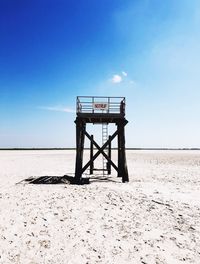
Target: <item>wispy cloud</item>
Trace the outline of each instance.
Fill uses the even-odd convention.
[[[112,83],[115,84],[120,83],[125,80],[125,79],[128,75],[127,72],[123,71],[122,70],[121,74],[117,74],[113,75],[112,79],[111,80]]]
[[[116,74],[117,75],[113,75],[112,80],[111,78],[112,83],[120,83],[122,81],[122,77],[120,75]]]
[[[71,113],[75,113],[75,110],[71,108],[59,106],[40,106],[36,108],[49,111],[64,112]]]

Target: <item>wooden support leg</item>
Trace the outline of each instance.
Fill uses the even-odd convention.
[[[122,132],[118,133],[118,138],[117,136],[118,144],[118,173],[117,177],[122,177],[122,166],[121,161],[122,163],[121,152],[121,138],[120,133]],[[118,132],[120,128],[118,124],[117,128]]]
[[[128,172],[126,160],[125,147],[125,128],[124,130],[125,124],[121,123],[119,124],[118,125],[118,132],[119,130],[118,139],[118,177],[122,177],[122,182],[128,182],[129,180],[128,176]]]
[[[83,154],[84,146],[84,141],[85,133],[84,135],[85,129],[85,124],[79,120],[76,120],[76,163],[75,174],[75,178],[77,182],[81,182],[80,181],[82,174]]]
[[[93,141],[94,137],[95,136],[91,135],[91,139],[92,139],[90,142],[90,160],[92,160],[93,156]],[[92,161],[90,165],[90,174],[93,174],[94,166],[94,161]]]
[[[111,158],[111,139],[110,141],[111,137],[112,136],[109,136],[110,144],[109,142],[108,149],[108,156],[110,160]],[[111,165],[109,161],[107,163],[107,167],[108,175],[112,174],[111,173]]]

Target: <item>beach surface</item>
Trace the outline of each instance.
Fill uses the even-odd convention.
[[[29,184],[25,179],[32,177],[74,175],[75,151],[71,150],[32,150],[16,151],[0,151],[0,263],[19,263],[34,264],[38,263],[69,264],[119,263],[164,264],[200,263],[200,151],[161,151],[127,150],[127,160],[130,182],[121,184],[121,178],[117,177],[113,168],[111,176],[103,175],[99,172],[92,176],[89,185],[49,184]],[[102,163],[100,158],[94,166],[101,167]],[[117,154],[115,150],[112,158],[116,161]],[[89,153],[86,151],[85,162]]]

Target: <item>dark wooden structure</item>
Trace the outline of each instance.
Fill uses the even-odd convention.
[[[75,175],[75,179],[77,183],[81,182],[84,171],[89,168],[91,174],[93,174],[94,168],[94,161],[101,153],[107,161],[106,169],[102,168],[110,175],[112,166],[117,172],[118,177],[122,177],[122,182],[129,182],[126,160],[125,147],[125,127],[128,122],[125,117],[125,97],[94,97],[78,96],[77,99],[77,107],[75,125],[76,123],[76,156]],[[107,125],[110,123],[116,124],[117,129],[113,134],[109,136],[104,144],[100,147],[94,139],[94,136],[89,134],[86,130],[86,123],[99,124],[103,124]],[[117,137],[118,147],[118,163],[117,165],[112,161],[111,156],[111,143],[115,137]],[[85,135],[90,141],[90,160],[83,166],[83,158]],[[94,146],[98,150],[94,155]]]

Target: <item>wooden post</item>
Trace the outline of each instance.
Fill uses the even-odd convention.
[[[109,134],[109,138],[110,142],[108,146],[108,156],[111,160],[111,139],[110,141],[111,137]],[[110,162],[107,162],[107,167],[108,175],[112,174],[111,173],[111,166]]]
[[[128,182],[129,180],[128,176],[128,172],[126,160],[125,147],[125,123],[120,122],[118,125],[118,132],[119,130],[118,137],[118,177],[122,177],[122,182]]]
[[[91,135],[91,139],[92,139],[90,142],[90,160],[92,160],[93,154],[93,141],[94,137],[95,136]],[[92,161],[92,163],[90,165],[90,174],[93,174],[94,166],[94,161]]]
[[[120,133],[121,135],[120,128],[119,124],[117,124],[118,135],[117,139],[118,143],[118,173],[117,177],[122,177],[122,170],[121,166],[122,168],[121,164],[122,166],[121,161],[121,140]]]
[[[85,129],[85,125],[81,120],[77,119],[76,118],[75,124],[76,122],[76,160],[75,177],[76,181],[79,182],[81,178],[82,174],[83,154],[84,146],[84,142],[85,132],[84,134]]]

